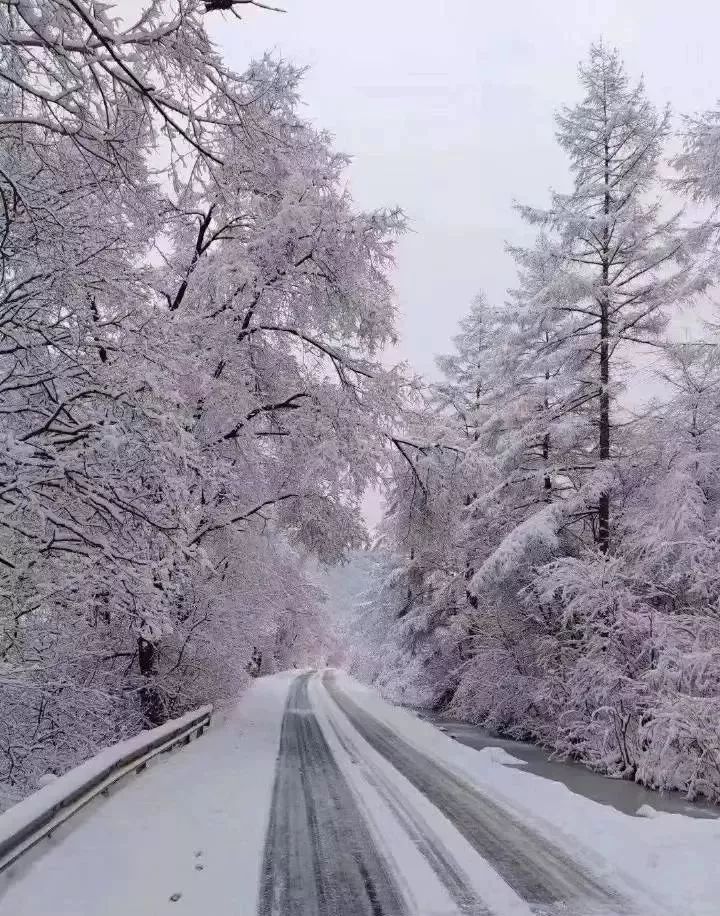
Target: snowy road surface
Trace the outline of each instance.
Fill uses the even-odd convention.
[[[281,734],[278,767],[273,795],[263,869],[259,908],[262,916],[284,913],[346,913],[350,916],[399,913],[403,911],[402,896],[392,876],[389,862],[374,844],[366,822],[350,787],[344,778],[312,710],[308,693],[309,674],[303,674],[291,686]]]
[[[563,785],[523,772],[501,749],[489,748],[479,752],[459,745],[413,715],[384,703],[374,692],[333,671],[284,674],[256,681],[235,712],[203,739],[149,768],[88,810],[2,877],[0,916],[181,916],[485,916],[642,916],[718,914],[720,883],[715,866],[720,849],[720,823],[669,814],[635,818],[570,793]]]
[[[540,910],[561,902],[566,910],[583,911],[593,902],[616,910],[620,909],[619,895],[605,888],[550,840],[519,821],[468,782],[403,740],[394,731],[367,712],[338,687],[331,673],[323,678],[333,698],[362,737],[383,756],[445,815],[481,856],[494,867],[505,880],[524,899]]]

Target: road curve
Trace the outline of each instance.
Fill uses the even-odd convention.
[[[309,673],[298,677],[291,686],[282,724],[279,753],[260,883],[258,916],[407,916],[404,900],[393,878],[388,863],[377,848],[355,799],[335,760],[311,707],[308,692]]]
[[[518,820],[509,812],[461,777],[412,745],[360,706],[339,687],[332,672],[323,674],[323,683],[330,695],[360,735],[443,813],[474,848],[537,913],[560,912],[575,916],[584,916],[589,913],[631,913],[633,908],[617,894],[601,885],[592,875],[550,840]]]

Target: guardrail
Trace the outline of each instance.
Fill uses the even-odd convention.
[[[110,747],[37,791],[11,808],[0,817],[0,873],[79,810],[129,773],[142,771],[152,758],[181,744],[188,744],[193,736],[199,737],[210,724],[213,706],[205,706],[198,710]]]

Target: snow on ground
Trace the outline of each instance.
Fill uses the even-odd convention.
[[[419,850],[371,781],[363,778],[358,771],[358,758],[347,751],[328,720],[327,713],[316,707],[319,722],[335,758],[346,780],[355,792],[370,827],[374,842],[380,848],[387,859],[394,864],[394,874],[400,877],[403,894],[409,907],[408,912],[425,914],[454,912],[453,901]],[[317,702],[318,696],[317,692],[313,699]],[[412,885],[407,879],[412,876]]]
[[[256,916],[258,886],[278,752],[281,723],[289,687],[297,671],[257,680],[237,708],[199,740],[150,766],[140,777],[129,777],[106,799],[99,799],[0,877],[0,916],[157,916],[164,913],[192,916]],[[606,885],[622,889],[624,897],[642,905],[632,912],[716,916],[720,897],[720,820],[704,820],[646,810],[636,818],[574,794],[562,784],[525,772],[511,756],[490,748],[478,752],[456,742],[407,711],[389,705],[374,692],[338,672],[338,686],[360,706],[410,744],[474,784],[516,819],[564,850]],[[365,740],[315,675],[309,684],[312,707],[337,762],[367,819],[376,844],[391,861],[412,912],[472,912],[479,901],[501,916],[527,916],[528,906],[458,833],[456,826]],[[455,906],[466,893],[468,906]]]
[[[149,731],[144,731],[137,735],[105,749],[60,777],[50,774],[44,775],[39,782],[40,789],[13,806],[0,817],[0,843],[10,841],[17,832],[28,824],[43,816],[73,793],[83,790],[90,780],[101,778],[128,757],[145,749],[149,741],[167,740],[172,734],[197,720],[198,716],[212,712],[212,706],[208,705]]]
[[[450,821],[443,815],[383,757],[360,736],[316,681],[312,693],[321,725],[347,779],[362,799],[378,844],[384,847],[387,855],[396,863],[398,874],[406,879],[405,893],[411,913],[454,913],[453,904],[415,845],[410,845],[410,836],[382,798],[372,785],[385,784],[390,790],[397,810],[410,812],[437,837],[443,847],[444,857],[452,862],[465,881],[468,893],[489,906],[493,913],[501,913],[505,916],[531,916],[531,910],[507,885],[488,863],[483,862]],[[356,683],[347,678],[343,683],[344,688]]]
[[[490,748],[478,751],[460,744],[406,710],[389,705],[373,690],[358,683],[342,673],[338,673],[338,684],[369,712],[389,725],[413,744],[469,778],[511,812],[554,840],[563,844],[574,857],[594,865],[595,873],[611,884],[627,887],[633,898],[646,903],[650,912],[672,912],[684,916],[716,916],[720,911],[720,868],[720,820],[691,818],[682,815],[652,812],[652,816],[632,817],[573,793],[562,784],[528,773]]]
[[[0,877],[0,916],[157,916],[161,913],[221,916],[255,916],[258,879],[274,777],[281,722],[288,688],[297,671],[256,680],[238,707],[200,739],[149,766],[146,772],[123,781],[108,799],[98,799],[72,821]]]

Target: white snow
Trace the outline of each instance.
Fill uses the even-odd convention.
[[[574,859],[585,864],[607,883],[627,891],[643,914],[673,913],[679,916],[716,916],[720,911],[720,819],[705,819],[655,812],[651,816],[633,817],[573,793],[563,784],[534,775],[515,765],[497,765],[502,757],[477,751],[458,743],[406,710],[389,705],[372,689],[338,672],[340,686],[367,710],[390,725],[407,740],[470,779],[515,815],[568,851]]]
[[[469,886],[483,903],[502,916],[531,916],[531,910],[500,877],[475,851],[449,820],[403,776],[363,739],[316,682],[313,696],[319,720],[348,780],[361,797],[377,840],[385,849],[386,854],[396,863],[398,873],[406,878],[405,892],[410,906],[409,912],[414,914],[455,913],[456,909],[446,893],[438,894],[437,878],[415,848],[409,849],[407,836],[402,833],[402,828],[368,782],[367,772],[379,771],[393,787],[397,797],[405,802],[440,841],[449,855],[467,876]],[[353,748],[355,755],[349,767],[345,762],[348,755],[342,750],[328,725],[329,720],[342,733],[344,738]],[[357,683],[349,680],[343,682],[343,687]],[[388,821],[395,823],[389,828]]]
[[[504,749],[500,747],[491,747],[483,748],[477,751],[487,760],[493,763],[509,766],[515,766],[522,767],[527,765],[526,761],[520,759],[510,754]]]
[[[401,886],[410,912],[426,915],[453,913],[453,901],[417,848],[371,782],[364,778],[361,757],[350,754],[342,747],[329,723],[328,710],[320,706],[325,692],[315,678],[311,685],[311,694],[317,717],[328,743],[343,774],[357,796],[360,808],[364,812],[374,840],[385,856],[395,865],[394,873],[401,877]],[[345,739],[354,730],[349,726],[343,730]],[[412,886],[406,879],[412,875]]]
[[[38,788],[43,788],[53,783],[59,778],[57,774],[51,773],[47,773],[38,778]]]
[[[199,716],[212,713],[213,707],[207,706],[170,721],[154,729],[145,731],[102,751],[60,777],[50,773],[41,777],[39,789],[0,815],[0,843],[10,838],[19,830],[44,815],[74,792],[82,790],[84,786],[133,753],[142,751],[150,742],[168,737],[177,730],[189,725]]]
[[[0,916],[155,916],[164,912],[200,916],[254,916],[284,705],[294,671],[257,680],[234,711],[200,740],[125,782],[107,799],[99,799],[1,877]],[[490,748],[479,752],[458,743],[405,710],[388,705],[373,691],[338,673],[342,689],[351,692],[354,700],[397,731],[404,739],[471,781],[514,815],[559,846],[603,881],[637,903],[633,916],[717,916],[720,893],[720,822],[657,812],[644,805],[643,817],[632,817],[572,793],[563,784],[528,773],[511,756]],[[372,834],[395,867],[412,913],[453,913],[447,891],[414,845],[400,814],[408,810],[429,830],[468,879],[468,884],[497,916],[528,916],[530,910],[458,832],[451,823],[357,733],[315,676],[309,687],[315,713],[341,768],[367,817]],[[36,795],[57,790],[57,779]]]
[[[100,798],[37,848],[38,854],[23,858],[0,877],[0,915],[6,916],[156,916],[167,909],[174,914],[206,914],[210,916],[255,916],[259,872],[274,776],[281,721],[288,687],[296,672],[256,680],[237,708],[198,740],[121,784],[109,799]],[[61,779],[37,793],[28,802],[56,791]]]

